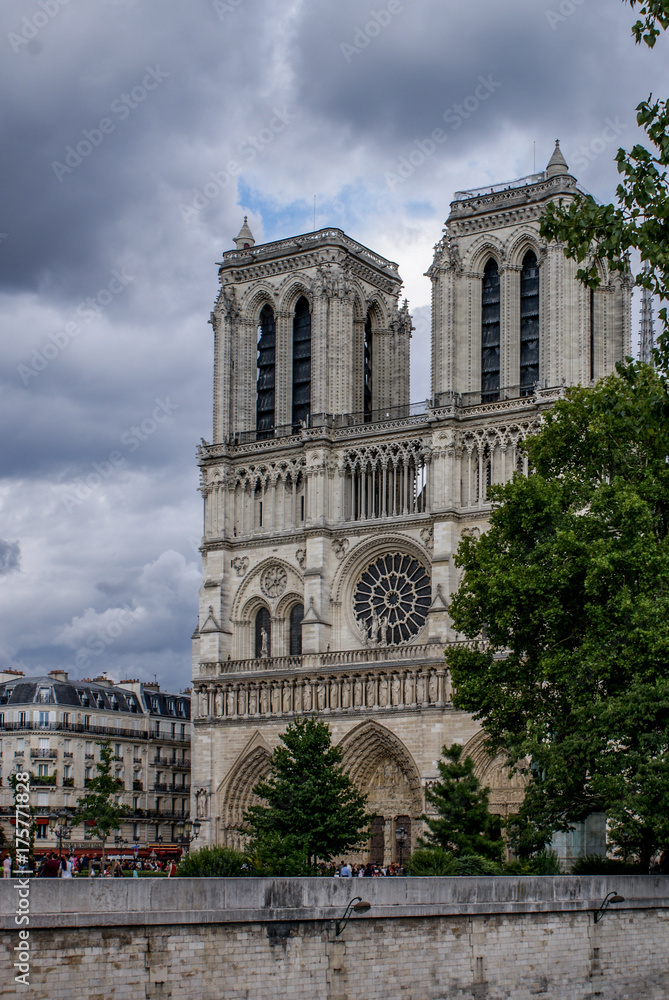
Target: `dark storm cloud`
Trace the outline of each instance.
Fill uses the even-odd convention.
[[[5,576],[20,569],[20,546],[19,542],[11,542],[0,539],[0,576]]]
[[[194,452],[200,437],[211,437],[212,334],[207,322],[217,291],[216,265],[247,213],[257,240],[280,238],[311,227],[312,197],[318,194],[318,225],[335,225],[398,262],[416,312],[412,354],[413,400],[430,394],[429,283],[423,276],[455,190],[531,172],[533,140],[541,170],[558,135],[579,179],[600,196],[610,195],[616,180],[614,146],[636,141],[633,108],[651,89],[666,92],[666,38],[650,53],[632,45],[630,7],[607,0],[515,0],[501,5],[490,0],[386,0],[363,6],[356,0],[193,0],[70,0],[35,28],[38,3],[0,7],[0,104],[2,212],[0,220],[0,416],[3,429],[0,499],[3,535],[21,541],[21,573],[16,542],[0,542],[0,572],[13,573],[0,595],[0,664],[34,672],[73,664],[82,650],[90,660],[76,671],[159,678],[174,687],[187,686],[199,580],[201,517]],[[399,161],[441,125],[447,137],[407,177],[391,185]],[[613,138],[602,139],[608,118],[621,124]]]

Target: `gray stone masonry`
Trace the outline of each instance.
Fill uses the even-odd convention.
[[[551,1000],[667,1000],[668,992],[669,877],[535,878],[331,879],[176,879],[37,881],[30,883],[30,986],[14,983],[18,929],[14,923],[17,894],[14,880],[3,880],[0,899],[3,930],[0,960],[0,999],[28,996],[35,1000],[341,1000],[533,1000],[538,996]],[[367,914],[355,915],[337,937],[334,931],[348,901],[358,894],[372,905]],[[625,897],[595,925],[594,912],[610,890]]]

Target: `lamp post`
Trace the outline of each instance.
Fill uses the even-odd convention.
[[[63,809],[60,813],[53,812],[49,814],[48,820],[50,833],[54,836],[58,838],[58,855],[60,860],[62,853],[62,841],[71,839],[70,814],[68,811]]]
[[[114,843],[121,849],[123,845],[128,844],[128,840],[119,835],[115,835],[114,839]]]
[[[610,891],[605,897],[594,915],[594,924],[598,923],[603,917],[610,904],[618,904],[625,901],[624,897],[623,897],[614,891]]]
[[[399,855],[399,866],[402,870],[402,863],[403,851],[406,841],[406,830],[401,826],[396,829],[395,834]]]
[[[190,844],[198,838],[201,826],[200,822],[196,820],[193,822],[189,819],[181,820],[177,823],[177,841],[183,848],[186,853],[189,850]]]

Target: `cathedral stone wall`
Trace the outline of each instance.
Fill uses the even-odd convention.
[[[413,408],[408,397],[411,320],[406,303],[401,308],[398,266],[332,228],[257,247],[246,224],[220,265],[221,291],[211,318],[214,331],[214,441],[198,448],[204,506],[203,573],[198,624],[193,637],[193,805],[202,823],[201,843],[239,843],[238,827],[274,746],[291,718],[307,713],[326,720],[345,751],[344,763],[377,814],[368,856],[383,862],[395,859],[395,828],[409,829],[413,845],[420,833],[426,786],[437,778],[441,746],[461,743],[474,758],[478,776],[491,790],[492,809],[507,815],[523,798],[522,780],[488,749],[471,717],[454,709],[444,650],[462,639],[453,630],[448,608],[462,578],[454,560],[462,536],[485,532],[490,511],[489,487],[528,472],[523,443],[567,386],[602,376],[629,350],[630,275],[602,273],[602,287],[592,294],[575,279],[576,264],[539,237],[539,215],[553,197],[571,201],[580,191],[557,147],[545,172],[505,185],[457,194],[429,273],[433,287],[432,399]],[[298,316],[309,324],[309,340],[297,340]],[[294,409],[297,383],[304,409]]]

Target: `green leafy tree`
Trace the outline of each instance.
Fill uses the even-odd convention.
[[[300,718],[291,723],[281,737],[282,745],[275,749],[271,759],[271,776],[255,786],[254,792],[268,804],[254,806],[245,813],[245,831],[250,837],[249,852],[257,853],[263,866],[270,866],[279,875],[281,867],[287,865],[292,870],[305,864],[313,870],[318,860],[326,861],[347,851],[366,839],[371,818],[365,811],[365,800],[341,766],[342,749],[332,745],[329,726],[313,718]]]
[[[97,775],[89,780],[87,793],[77,802],[77,812],[71,822],[73,827],[82,823],[89,823],[91,832],[102,841],[102,862],[104,866],[107,839],[113,831],[120,829],[124,811],[117,801],[117,796],[123,788],[123,782],[112,775],[112,763],[114,756],[111,742],[106,740],[97,743],[100,749],[100,759],[96,764]]]
[[[616,204],[598,204],[590,195],[577,198],[566,208],[560,204],[548,206],[541,223],[541,232],[544,237],[562,242],[566,254],[583,265],[577,273],[578,277],[593,289],[600,283],[596,262],[605,260],[612,269],[622,271],[628,269],[628,252],[635,248],[649,267],[636,277],[636,284],[650,289],[663,301],[669,300],[669,242],[666,237],[669,214],[669,187],[666,168],[669,164],[669,104],[663,100],[654,100],[652,94],[637,107],[637,122],[645,131],[650,141],[650,149],[638,143],[628,152],[621,148],[615,157],[622,178],[616,192]],[[635,23],[632,30],[637,43],[643,42],[652,48],[661,31],[669,28],[669,0],[652,0],[640,3],[636,0],[628,0],[632,8],[639,6],[642,18]],[[657,357],[669,361],[667,310],[664,306],[659,313],[666,334],[661,338]]]
[[[437,762],[441,780],[434,783],[425,793],[426,801],[434,807],[438,817],[423,815],[428,831],[423,842],[425,846],[434,845],[458,855],[478,855],[495,860],[500,860],[503,852],[500,818],[489,811],[488,789],[482,787],[474,772],[474,761],[470,756],[463,757],[463,748],[455,744],[448,748],[442,747],[442,759]]]
[[[507,827],[516,850],[527,855],[547,844],[555,830],[567,830],[591,812],[602,810],[636,834],[636,854],[645,864],[656,850],[669,844],[669,403],[669,385],[663,371],[631,362],[590,390],[575,386],[546,415],[541,432],[526,442],[532,475],[490,488],[494,506],[488,531],[479,539],[463,538],[455,561],[466,573],[450,609],[456,629],[474,642],[446,653],[457,691],[456,704],[479,718],[493,745],[504,751],[510,764],[528,775],[529,783],[521,810]]]

